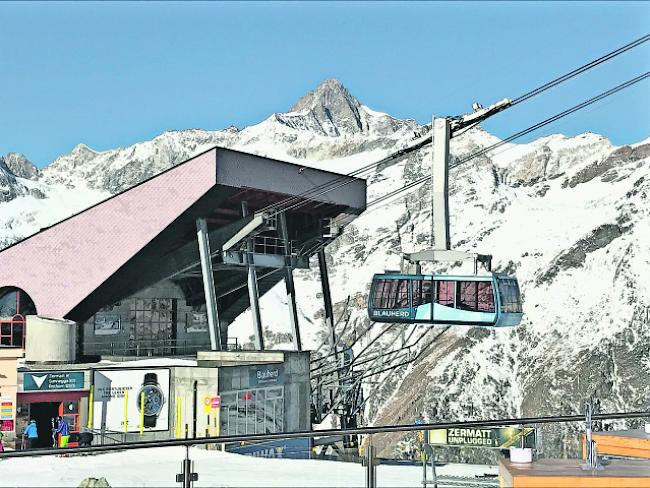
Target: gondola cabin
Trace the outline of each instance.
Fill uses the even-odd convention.
[[[371,288],[368,305],[369,319],[379,322],[392,322],[495,327],[515,326],[520,324],[522,317],[522,307],[518,283],[515,278],[499,274],[482,276],[416,275],[387,273],[374,275]]]

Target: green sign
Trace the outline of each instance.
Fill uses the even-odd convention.
[[[84,372],[71,372],[53,371],[51,372],[25,372],[24,375],[23,387],[24,391],[41,391],[64,390],[80,390],[84,388]]]
[[[429,444],[436,445],[442,445],[464,447],[474,447],[504,449],[511,447],[521,447],[523,438],[523,447],[534,447],[534,428],[527,428],[521,429],[509,427],[499,428],[478,428],[463,428],[435,429],[429,431]]]

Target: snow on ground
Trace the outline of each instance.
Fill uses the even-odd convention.
[[[174,477],[179,471],[186,449],[182,447],[166,447],[156,449],[128,451],[93,456],[13,458],[0,461],[0,487],[19,486],[78,486],[81,481],[88,477],[105,478],[112,487],[149,487],[178,486]],[[269,459],[191,448],[189,457],[195,462],[194,469],[200,475],[195,487],[292,487],[360,487],[365,486],[365,471],[360,464],[320,460]],[[379,466],[377,474],[379,487],[412,487],[421,485],[422,468],[418,466]],[[497,468],[492,466],[452,464],[436,468],[439,476],[471,476],[497,473]]]

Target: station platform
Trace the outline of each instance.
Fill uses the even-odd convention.
[[[583,461],[572,459],[542,459],[529,464],[513,463],[508,459],[499,460],[499,479],[501,488],[546,488],[561,487],[580,488],[627,487],[631,488],[650,487],[650,461],[642,460],[631,460],[615,459],[602,471],[583,471],[580,466]]]
[[[609,455],[650,459],[650,434],[647,434],[644,429],[634,429],[636,430],[601,432],[595,432],[591,435],[597,446],[598,455]],[[585,444],[585,438],[583,434],[583,458],[585,458],[586,449]]]

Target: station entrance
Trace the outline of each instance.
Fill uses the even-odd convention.
[[[37,403],[29,404],[29,420],[35,420],[38,433],[38,440],[33,447],[41,448],[53,447],[53,440],[52,431],[55,419],[59,411],[60,403],[52,402],[41,402]]]
[[[18,395],[17,421],[17,436],[21,435],[30,420],[34,420],[37,426],[38,438],[34,447],[42,448],[53,447],[55,444],[53,436],[53,429],[57,416],[62,416],[68,424],[71,434],[80,432],[81,423],[80,414],[80,403],[81,399],[79,393],[72,395],[67,391],[66,394],[45,393],[29,394],[24,393]],[[19,438],[17,445],[22,445]],[[73,446],[72,442],[68,445]]]

